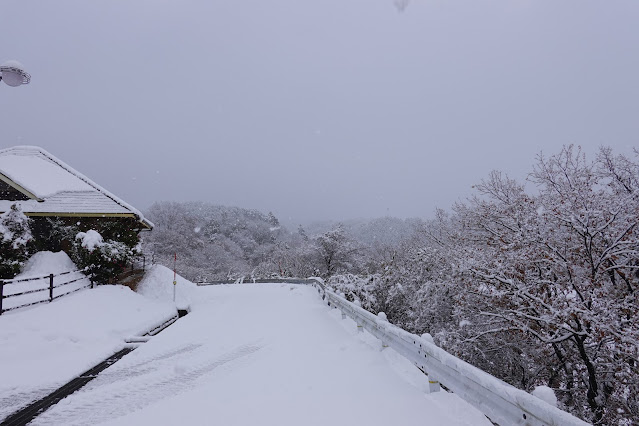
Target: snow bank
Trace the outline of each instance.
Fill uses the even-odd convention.
[[[137,292],[149,298],[167,302],[173,302],[173,289],[174,272],[165,266],[159,265],[154,265],[146,272],[144,277],[137,287]],[[195,284],[182,277],[177,274],[176,281],[176,307],[179,309],[188,309],[195,298],[193,293],[198,288]]]
[[[21,273],[14,278],[17,279],[22,279],[42,276],[50,274],[58,274],[64,272],[79,270],[77,267],[65,252],[58,252],[42,251],[34,254],[24,265]]]

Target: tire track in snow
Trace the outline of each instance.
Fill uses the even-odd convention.
[[[52,387],[42,388],[19,392],[0,397],[0,421],[17,411],[25,407],[31,403],[40,399],[53,392],[57,387],[53,385]]]
[[[58,425],[62,424],[72,426],[95,424],[114,419],[145,407],[169,396],[173,396],[196,386],[195,381],[223,365],[238,361],[260,350],[262,346],[250,345],[242,345],[233,350],[213,359],[201,363],[191,368],[170,366],[167,357],[162,360],[162,355],[154,358],[159,359],[159,364],[150,371],[134,376],[126,376],[122,370],[109,374],[107,370],[91,383],[91,388],[86,388],[64,399],[57,405],[35,419],[31,425]],[[189,352],[183,347],[182,356]],[[152,360],[146,360],[141,364],[146,364]]]
[[[191,344],[177,349],[165,352],[129,366],[125,363],[111,370],[106,371],[99,376],[96,383],[90,383],[86,389],[89,390],[97,386],[102,386],[121,381],[133,379],[136,377],[150,373],[157,370],[157,363],[177,357],[178,359],[202,346],[201,344]],[[152,363],[155,365],[150,365]]]

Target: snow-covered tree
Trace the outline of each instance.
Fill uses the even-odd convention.
[[[637,291],[639,280],[639,164],[634,160],[603,147],[594,161],[589,162],[578,148],[567,146],[551,157],[539,156],[529,179],[532,189],[496,171],[475,187],[478,195],[454,206],[453,215],[438,210],[435,219],[419,227],[414,239],[376,251],[363,250],[368,262],[379,263],[374,275],[352,275],[348,269],[330,278],[329,283],[373,312],[385,311],[392,322],[416,333],[430,332],[440,346],[509,383],[529,391],[540,385],[550,386],[557,394],[560,406],[596,424],[631,424],[628,419],[638,418],[639,334]]]
[[[342,225],[338,226],[327,232],[317,236],[313,240],[315,249],[318,259],[318,263],[320,267],[320,275],[326,279],[337,273],[355,269],[356,257],[359,248],[351,238],[346,233]]]
[[[12,204],[8,210],[0,216],[0,278],[12,278],[20,272],[20,268],[29,257],[31,253],[32,237],[30,226],[30,220],[22,211],[21,207],[17,204]]]
[[[578,414],[597,423],[607,423],[625,413],[637,413],[636,399],[626,397],[628,392],[636,394],[637,360],[638,328],[634,319],[638,311],[636,295],[639,240],[636,228],[639,220],[639,194],[634,188],[637,168],[629,167],[628,158],[611,156],[609,151],[603,150],[595,163],[588,163],[581,151],[570,146],[550,158],[540,156],[530,179],[538,191],[534,196],[526,193],[522,185],[496,172],[476,187],[481,195],[456,206],[466,245],[458,248],[457,256],[465,262],[463,266],[468,273],[465,282],[477,320],[473,340],[485,336],[522,336],[522,341],[539,344],[539,351],[526,354],[543,360],[543,354],[553,355],[535,374],[561,393],[560,399]]]
[[[191,280],[200,281],[229,278],[233,279],[243,276],[250,276],[258,271],[258,266],[268,263],[270,253],[284,232],[277,219],[273,214],[267,215],[254,210],[219,206],[197,202],[184,203],[164,202],[154,204],[146,214],[157,226],[151,233],[144,235],[144,246],[146,251],[151,252],[156,261],[172,268],[175,252],[178,258],[177,266],[180,273]]]

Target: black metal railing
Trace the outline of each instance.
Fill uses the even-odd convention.
[[[22,279],[0,280],[0,316],[4,312],[11,311],[16,309],[47,302],[51,302],[56,299],[73,293],[82,289],[89,287],[93,288],[93,281],[83,274],[84,270],[75,270],[60,273]],[[40,300],[30,300],[24,303],[16,304],[8,308],[3,308],[3,300],[36,293],[44,293]],[[89,284],[74,289],[60,294],[54,295],[54,290],[82,280],[89,280]],[[21,284],[28,282],[35,282],[36,281],[42,281],[42,287],[25,290],[20,289]],[[69,280],[61,282],[54,282],[54,278],[77,273],[81,273],[80,277],[69,277]],[[45,295],[47,291],[49,295]],[[8,289],[9,294],[6,294]]]
[[[140,254],[135,256],[131,259],[128,269],[133,270],[141,270],[146,271],[147,257],[145,254]]]

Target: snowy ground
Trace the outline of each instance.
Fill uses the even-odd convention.
[[[0,420],[25,405],[44,396],[124,347],[124,338],[142,333],[175,314],[175,307],[170,303],[153,300],[135,293],[126,287],[110,285],[91,289],[85,289],[48,303],[4,313],[0,318]],[[48,259],[40,259],[37,264],[48,270],[56,264],[56,254],[50,254]],[[36,275],[43,275],[35,265],[27,271]]]
[[[250,284],[177,289],[190,298],[191,313],[100,374],[96,379],[37,418],[33,425],[78,425],[103,423],[113,425],[164,425],[187,424],[252,425],[491,425],[481,414],[454,395],[443,392],[427,395],[427,378],[389,348],[381,350],[379,342],[367,334],[358,334],[352,320],[341,320],[339,313],[324,304],[313,287],[287,284]],[[169,296],[166,290],[154,291],[147,282],[145,291],[163,299]],[[156,270],[157,279],[167,272]]]

